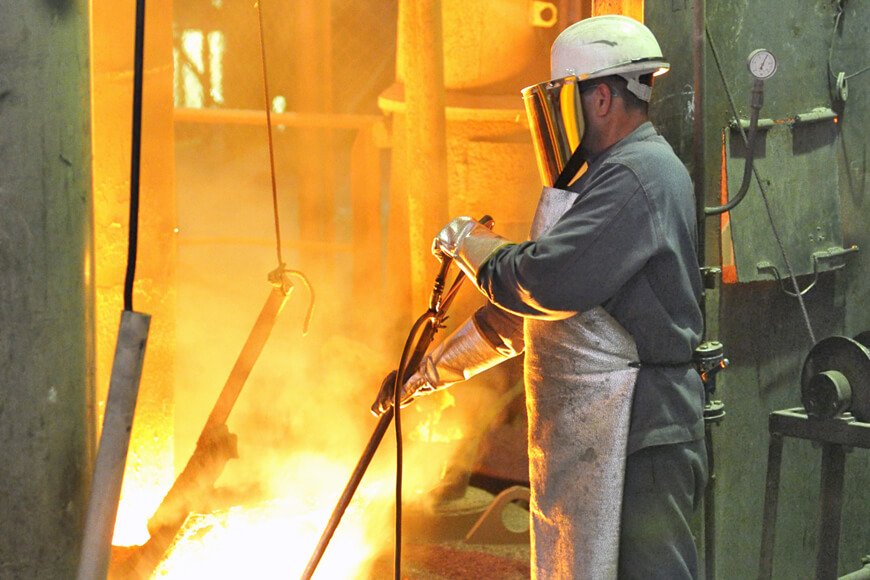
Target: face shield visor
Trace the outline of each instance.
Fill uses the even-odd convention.
[[[575,75],[550,81],[527,87],[521,91],[528,119],[540,175],[544,186],[552,187],[573,153],[579,145],[584,133],[584,124],[579,81]]]

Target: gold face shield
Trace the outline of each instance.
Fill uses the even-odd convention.
[[[584,133],[584,122],[578,77],[574,76],[548,81],[522,89],[522,96],[527,114],[539,170],[542,181],[545,186],[552,187],[573,153],[579,145]]]

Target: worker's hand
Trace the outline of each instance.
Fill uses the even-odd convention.
[[[485,225],[467,216],[462,216],[454,219],[442,229],[433,241],[432,252],[442,262],[444,256],[455,259],[458,266],[472,281],[476,283],[477,274],[482,264],[493,255],[496,251],[510,242],[494,233]]]
[[[419,369],[402,385],[401,398],[401,407],[405,407],[416,398],[447,388],[454,384],[468,379],[519,353],[516,352],[504,352],[497,349],[480,333],[473,319],[469,318],[457,329],[422,359]],[[370,409],[374,415],[380,416],[393,406],[393,393],[396,371],[392,371],[383,381],[376,400]]]
[[[400,407],[404,408],[409,405],[418,394],[428,393],[436,390],[419,371],[413,374],[402,386],[401,393]],[[371,408],[371,412],[378,417],[382,415],[393,406],[394,400],[394,388],[396,377],[396,370],[392,370],[383,380],[377,397]]]
[[[432,249],[432,253],[441,261],[445,255],[450,258],[455,258],[459,247],[463,240],[476,226],[481,225],[471,217],[463,216],[455,218],[442,229],[433,240]]]

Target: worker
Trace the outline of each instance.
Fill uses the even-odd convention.
[[[466,216],[454,219],[434,238],[433,251],[442,259],[453,258],[489,301],[425,357],[419,370],[402,386],[402,403],[466,379],[523,352],[529,431],[529,473],[531,493],[532,576],[539,578],[695,578],[698,574],[697,551],[689,523],[700,502],[707,479],[702,382],[691,361],[701,337],[700,279],[692,182],[684,166],[647,118],[654,77],[670,68],[649,28],[626,16],[600,16],[575,23],[560,34],[551,48],[551,80],[523,90],[544,187],[528,241],[513,243]],[[386,379],[373,409],[383,413],[392,402],[392,382]]]

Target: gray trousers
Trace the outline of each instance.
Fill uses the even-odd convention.
[[[697,549],[690,527],[690,520],[701,503],[708,476],[707,457],[704,438],[693,442],[646,447],[630,454],[627,458],[621,521],[619,568],[619,579],[661,579],[665,580],[694,579],[699,577]]]

